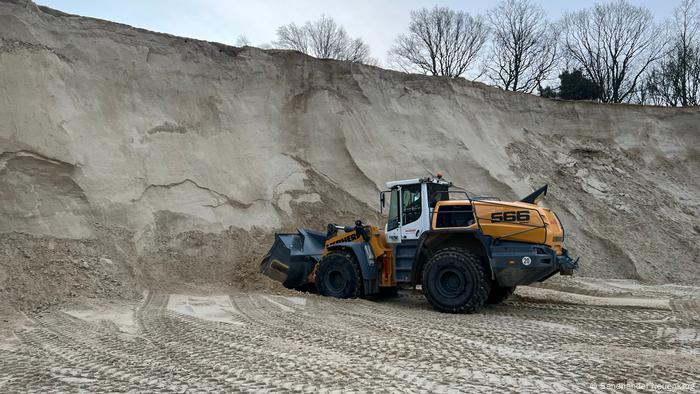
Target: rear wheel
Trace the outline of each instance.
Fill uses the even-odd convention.
[[[437,310],[450,313],[473,313],[485,303],[490,290],[490,281],[486,279],[483,265],[479,257],[466,249],[458,248],[446,248],[434,254],[428,261],[423,272],[422,282],[423,292],[428,300]]]
[[[499,286],[495,283],[493,283],[486,303],[489,304],[497,304],[503,302],[511,296],[515,290],[516,286]]]
[[[315,276],[315,281],[319,294],[337,298],[356,298],[362,296],[362,288],[361,275],[359,266],[352,255],[348,253],[340,251],[330,253],[321,259]]]

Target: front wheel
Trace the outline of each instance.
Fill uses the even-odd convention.
[[[315,281],[319,294],[337,298],[356,298],[362,296],[362,279],[359,266],[351,254],[341,251],[335,251],[330,253],[321,259],[315,276]]]
[[[458,248],[446,248],[434,254],[427,262],[423,272],[422,285],[425,296],[432,305],[439,311],[451,313],[473,313],[485,303],[490,290],[490,282],[486,277],[483,266],[479,257],[466,249]]]

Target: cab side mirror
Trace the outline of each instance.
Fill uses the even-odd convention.
[[[380,213],[384,214],[383,213],[383,210],[385,206],[385,191],[381,191],[383,192],[380,192]]]

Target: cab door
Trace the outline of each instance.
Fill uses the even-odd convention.
[[[424,184],[417,183],[394,187],[391,192],[391,200],[389,210],[389,218],[386,228],[386,236],[387,242],[393,245],[393,273],[396,283],[409,283],[411,279],[412,268],[419,237],[425,229],[429,229],[426,193]]]
[[[418,183],[410,185],[402,185],[400,192],[400,212],[401,220],[400,231],[401,241],[417,240],[426,228],[427,221],[425,219],[427,218],[425,206],[424,184]]]
[[[401,203],[400,199],[401,195],[401,187],[399,186],[391,190],[388,222],[385,228],[386,239],[389,244],[396,244],[401,242],[401,230],[400,209]]]

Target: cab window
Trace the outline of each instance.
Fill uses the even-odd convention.
[[[447,200],[449,200],[448,185],[442,184],[428,183],[427,186],[428,197],[429,207],[434,208],[437,202]]]
[[[421,184],[416,184],[414,185],[406,185],[401,188],[402,216],[402,224],[412,223],[419,219],[421,215],[422,206],[421,197]]]
[[[399,224],[399,189],[395,188],[391,190],[389,213],[387,231],[390,231],[398,228]]]
[[[471,205],[445,205],[440,207],[437,214],[436,225],[435,223],[436,228],[455,227],[466,227],[472,225],[474,222],[474,217],[472,207]]]

